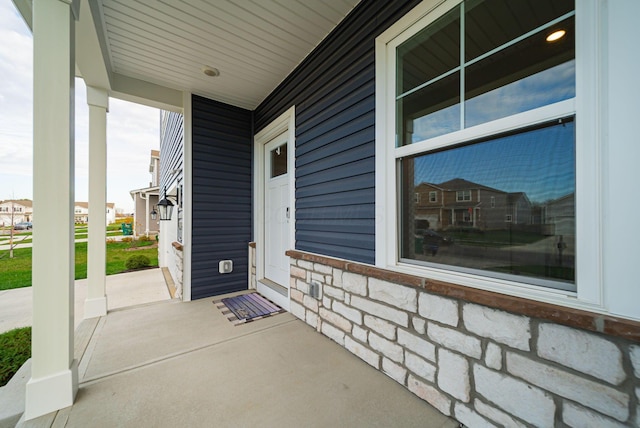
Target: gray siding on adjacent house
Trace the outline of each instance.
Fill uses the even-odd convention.
[[[184,134],[183,129],[184,123],[182,114],[166,111],[161,111],[160,121],[166,126],[161,126],[160,145],[161,160],[160,165],[160,198],[164,197],[163,190],[164,186],[170,187],[179,175],[172,172],[175,171],[182,171],[183,165],[183,151],[184,147],[183,136]]]
[[[225,293],[248,289],[248,243],[251,239],[252,223],[252,112],[196,96],[192,97],[193,120],[192,124],[193,164],[192,264],[191,293],[193,300]],[[218,262],[225,259],[233,259],[234,269],[230,274],[218,274]]]
[[[375,38],[419,2],[364,0],[352,12],[255,111],[256,132],[263,128],[292,105],[296,105],[296,249],[373,264],[375,258]]]

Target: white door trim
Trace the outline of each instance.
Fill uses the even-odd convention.
[[[265,144],[275,137],[285,132],[287,133],[287,145],[288,163],[287,167],[289,183],[289,204],[290,210],[289,233],[289,248],[293,249],[295,245],[295,105],[294,105],[254,136],[254,183],[253,202],[254,240],[256,244],[256,279],[260,287],[260,282],[264,277],[264,256],[265,252],[264,231],[264,189],[265,183],[264,158],[265,154],[264,149]],[[266,296],[285,309],[289,311],[289,296],[283,296],[274,292]]]

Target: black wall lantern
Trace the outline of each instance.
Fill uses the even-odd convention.
[[[151,218],[152,220],[156,220],[157,218],[158,213],[155,208],[154,206],[154,208],[150,213]]]
[[[171,220],[172,213],[174,205],[169,199],[170,196],[168,196],[166,190],[166,185],[164,191],[164,198],[158,202],[157,206],[159,213],[159,217],[161,221],[167,220]],[[176,204],[179,203],[177,195],[176,198]]]

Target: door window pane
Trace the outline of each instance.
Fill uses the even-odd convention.
[[[275,178],[281,175],[287,174],[287,144],[282,145],[271,151],[270,155],[271,159],[271,178]]]

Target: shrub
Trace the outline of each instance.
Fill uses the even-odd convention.
[[[120,240],[123,242],[132,242],[133,240],[133,238],[131,237],[124,237]]]
[[[145,235],[143,235],[138,238],[138,240],[141,242],[146,242],[151,240],[149,236]]]
[[[132,255],[127,259],[125,263],[125,267],[129,270],[133,270],[142,268],[150,266],[150,260],[147,256],[143,255]]]
[[[24,363],[28,359],[31,357],[31,327],[26,327],[9,331],[0,335],[0,388],[8,382]]]

